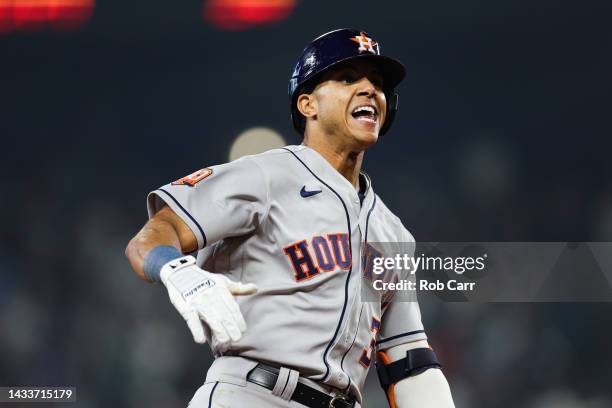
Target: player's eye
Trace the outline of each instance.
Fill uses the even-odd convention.
[[[382,89],[383,87],[383,82],[382,78],[376,77],[372,78],[371,77],[371,81],[374,86],[379,89]]]
[[[355,82],[356,82],[357,78],[356,75],[349,73],[343,73],[340,78],[341,82],[345,83],[346,84],[351,84]]]

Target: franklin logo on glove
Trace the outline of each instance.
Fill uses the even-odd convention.
[[[214,280],[208,279],[203,282],[191,290],[185,293],[183,293],[183,297],[186,299],[192,295],[196,293],[201,289],[203,288],[207,289],[213,287],[215,284]]]

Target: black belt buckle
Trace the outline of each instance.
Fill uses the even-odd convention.
[[[330,401],[328,407],[329,408],[339,408],[352,407],[353,405],[348,397],[344,395],[340,394],[339,395],[335,395]],[[336,406],[336,403],[340,403],[340,402],[344,403]]]

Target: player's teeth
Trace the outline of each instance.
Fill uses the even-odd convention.
[[[376,113],[374,108],[370,106],[362,106],[354,109],[353,114],[354,115],[356,115],[362,113],[366,113],[371,115],[375,115],[375,113]]]

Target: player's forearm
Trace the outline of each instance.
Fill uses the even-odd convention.
[[[161,246],[171,246],[177,248],[180,252],[181,245],[178,233],[170,223],[162,219],[158,219],[152,218],[146,224],[127,245],[125,253],[133,269],[139,277],[147,281],[151,281],[146,276],[144,272],[144,265],[146,257],[152,249]]]
[[[409,377],[395,384],[394,389],[396,408],[455,408],[448,382],[440,369],[435,368],[431,368],[422,373],[412,377]]]

